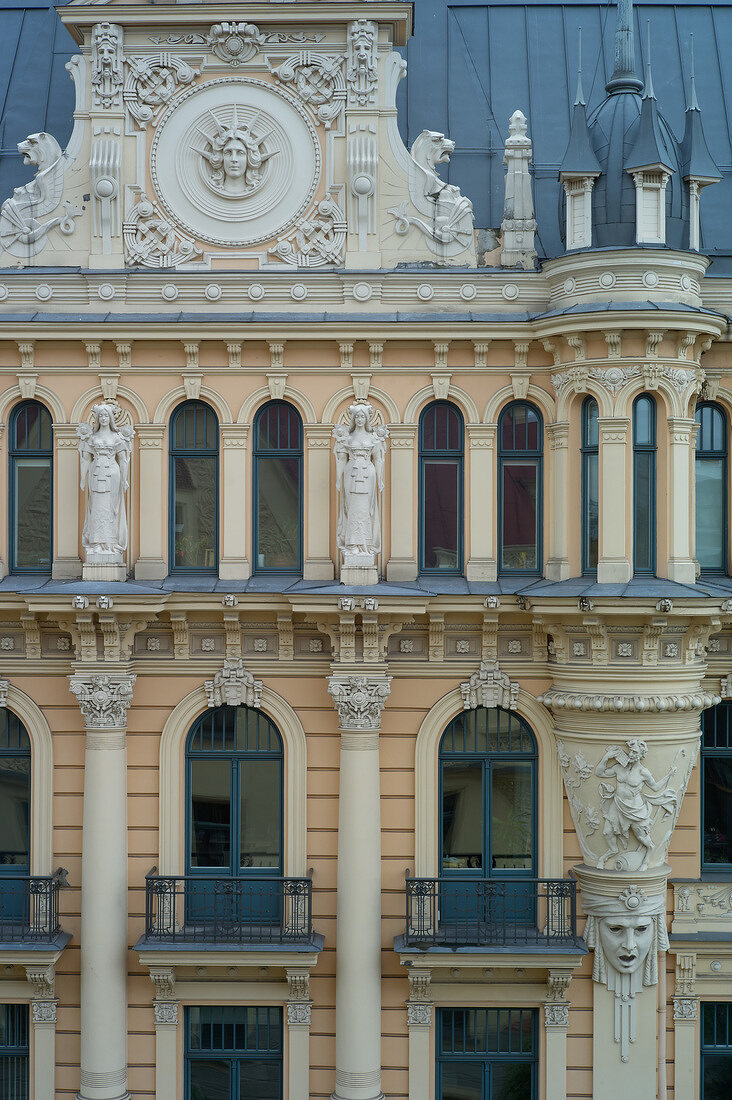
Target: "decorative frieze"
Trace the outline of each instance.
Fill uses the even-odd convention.
[[[674,896],[674,910],[672,928],[674,934],[695,936],[700,934],[724,937],[732,937],[732,881],[723,882],[696,882],[684,880],[673,882]],[[677,992],[679,989],[679,976],[677,972]]]
[[[369,676],[352,676],[335,674],[328,679],[328,690],[333,699],[339,718],[340,730],[379,730],[381,725],[381,715],[390,692],[391,677],[379,675]]]
[[[130,674],[116,676],[102,675],[83,676],[77,673],[70,677],[70,690],[76,697],[88,730],[97,729],[122,729],[126,727],[127,712],[131,704],[136,675]]]
[[[680,712],[706,709],[715,705],[721,701],[720,696],[704,691],[694,693],[669,695],[636,695],[571,693],[552,688],[537,698],[542,703],[556,714],[563,711],[607,712],[620,713],[645,713]],[[618,643],[618,648],[628,643]],[[617,656],[624,656],[621,651]]]
[[[256,708],[260,707],[263,687],[262,681],[254,678],[253,674],[245,668],[241,659],[226,658],[222,667],[215,675],[213,679],[205,681],[204,688],[210,708],[226,705],[233,706],[244,705]]]
[[[518,682],[511,681],[507,674],[502,671],[497,661],[492,664],[482,661],[478,670],[470,677],[469,681],[460,684],[464,709],[474,709],[478,707],[512,709],[516,709],[520,687]]]

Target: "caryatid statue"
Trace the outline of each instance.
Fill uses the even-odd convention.
[[[336,485],[340,498],[337,526],[337,545],[343,556],[343,568],[341,578],[345,583],[377,583],[375,556],[381,551],[381,532],[379,512],[379,494],[383,491],[386,444],[388,429],[383,426],[372,428],[373,410],[371,404],[359,403],[349,406],[349,426],[341,425],[334,428],[334,452],[336,464]],[[368,571],[369,575],[348,575],[348,569]]]
[[[87,564],[122,567],[128,539],[125,497],[134,430],[128,426],[117,427],[116,420],[118,409],[112,405],[103,403],[93,406],[93,424],[80,424],[78,428],[81,475],[81,488],[87,492],[85,518],[82,534],[82,545],[85,551]]]

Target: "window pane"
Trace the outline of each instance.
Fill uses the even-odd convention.
[[[458,519],[459,513],[459,481],[460,463],[455,461],[433,461],[425,460],[423,470],[423,479],[424,568],[429,569],[441,569],[456,571],[460,568]]]
[[[536,462],[526,463],[504,462],[503,467],[502,504],[502,569],[538,570],[537,541],[537,466]]]
[[[257,569],[268,569],[297,570],[300,565],[300,460],[296,458],[273,458],[259,458],[257,464],[258,490],[257,523]]]
[[[703,758],[704,824],[704,864],[732,864],[732,757],[714,757],[708,756]]]
[[[230,867],[231,766],[229,760],[193,760],[191,766],[191,866],[196,867]]]
[[[642,397],[636,400],[633,410],[634,414],[633,437],[634,445],[649,445],[655,443],[654,408],[652,400],[646,397]]]
[[[190,1100],[230,1100],[230,1090],[231,1068],[230,1063],[226,1061],[200,1060],[190,1060]]]
[[[496,763],[492,767],[491,818],[492,868],[497,869],[531,869],[532,865],[532,766],[528,763]]]
[[[640,452],[635,455],[634,465],[635,469],[634,488],[634,566],[636,571],[652,572],[654,564],[654,551],[655,519],[653,505],[655,482],[655,455],[650,452]]]
[[[0,756],[0,865],[13,866],[29,866],[29,852],[30,758],[26,756],[15,757],[7,756]]]
[[[279,1062],[248,1060],[239,1062],[240,1074],[240,1089],[239,1100],[279,1100],[280,1090],[281,1067]]]
[[[584,432],[583,445],[590,447],[599,445],[599,409],[597,401],[593,399],[589,399],[585,402],[584,419]]]
[[[444,762],[442,775],[443,781],[443,869],[468,868],[483,868],[483,796],[482,765],[478,762],[471,764]]]
[[[217,509],[216,488],[216,459],[212,456],[179,456],[174,459],[175,542],[174,547],[175,566],[196,569],[216,569],[216,513]]]
[[[14,567],[21,569],[51,569],[51,464],[48,458],[15,458],[14,463]]]
[[[240,822],[240,867],[280,868],[280,831],[281,763],[276,760],[249,760],[240,762],[241,815]]]
[[[483,1100],[483,1067],[481,1063],[460,1062],[456,1063],[442,1062],[442,1079],[441,1100]]]
[[[519,1063],[504,1062],[491,1064],[491,1100],[528,1100],[531,1096],[531,1063]]]
[[[584,485],[583,507],[584,511],[583,522],[584,558],[583,567],[589,570],[597,568],[598,560],[599,504],[598,471],[598,454],[584,454],[583,459]]]
[[[696,460],[696,555],[702,570],[716,570],[723,571],[725,566],[724,527],[724,459],[714,460]]]

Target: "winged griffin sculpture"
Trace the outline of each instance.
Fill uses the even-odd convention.
[[[0,209],[0,246],[14,256],[34,256],[43,248],[48,232],[57,226],[62,234],[69,235],[74,231],[74,219],[83,213],[67,201],[63,203],[62,213],[44,222],[39,219],[57,209],[63,190],[63,177],[67,164],[56,138],[47,133],[42,132],[31,135],[17,146],[23,156],[24,164],[37,166],[36,175],[29,183],[14,190],[13,196],[5,201]]]

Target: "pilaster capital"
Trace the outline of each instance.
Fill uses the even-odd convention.
[[[136,426],[136,432],[141,449],[161,449],[166,428],[166,426],[161,424],[144,424]]]
[[[562,1001],[558,1002],[554,1001],[544,1002],[544,1023],[546,1029],[565,1029],[568,1027],[569,1007],[569,1003]]]
[[[53,434],[54,444],[57,449],[77,449],[79,441],[77,433],[78,424],[70,424],[54,423],[53,428]]]
[[[304,428],[307,445],[309,449],[329,449],[331,445],[333,429],[331,425],[315,424],[306,424]]]
[[[389,441],[392,449],[413,449],[415,443],[417,428],[417,424],[403,424],[390,426],[389,431]]]
[[[126,728],[128,710],[132,700],[133,689],[136,679],[136,674],[113,675],[99,674],[86,675],[74,674],[70,678],[70,690],[76,697],[84,719],[87,730],[107,729],[118,730]]]
[[[626,417],[599,417],[598,422],[601,442],[603,445],[607,444],[620,443],[625,444],[627,440],[630,424],[630,418]]]
[[[407,1013],[407,1022],[409,1028],[420,1027],[427,1028],[431,1027],[433,1006],[431,1002],[416,1002],[406,1001]]]
[[[569,425],[569,421],[562,421],[545,425],[549,439],[550,447],[553,450],[565,449],[568,447]]]
[[[675,997],[673,999],[673,1017],[675,1022],[692,1022],[696,1021],[698,1012],[698,999],[694,997]]]
[[[311,1022],[312,1001],[306,1001],[302,1002],[296,1001],[287,1001],[287,1022],[289,1028],[298,1027],[309,1029]]]
[[[220,433],[223,446],[226,449],[245,449],[247,445],[250,425],[246,424],[237,424],[233,425],[222,425],[220,428]]]
[[[378,731],[381,726],[381,715],[390,692],[391,677],[384,674],[364,676],[337,673],[328,678],[328,691],[333,698],[335,707],[338,713],[340,729],[344,731]]]
[[[57,1020],[57,1011],[58,1001],[55,999],[45,1000],[34,1000],[31,1002],[32,1014],[32,1020],[34,1025],[55,1025]]]
[[[467,424],[467,431],[469,447],[471,450],[484,449],[493,450],[497,434],[497,424]]]
[[[153,1003],[156,1027],[165,1026],[176,1027],[178,1023],[178,1001],[156,1000]]]
[[[671,444],[684,445],[688,445],[692,438],[692,434],[695,434],[696,420],[682,417],[668,417],[667,421],[669,434],[669,440]]]

